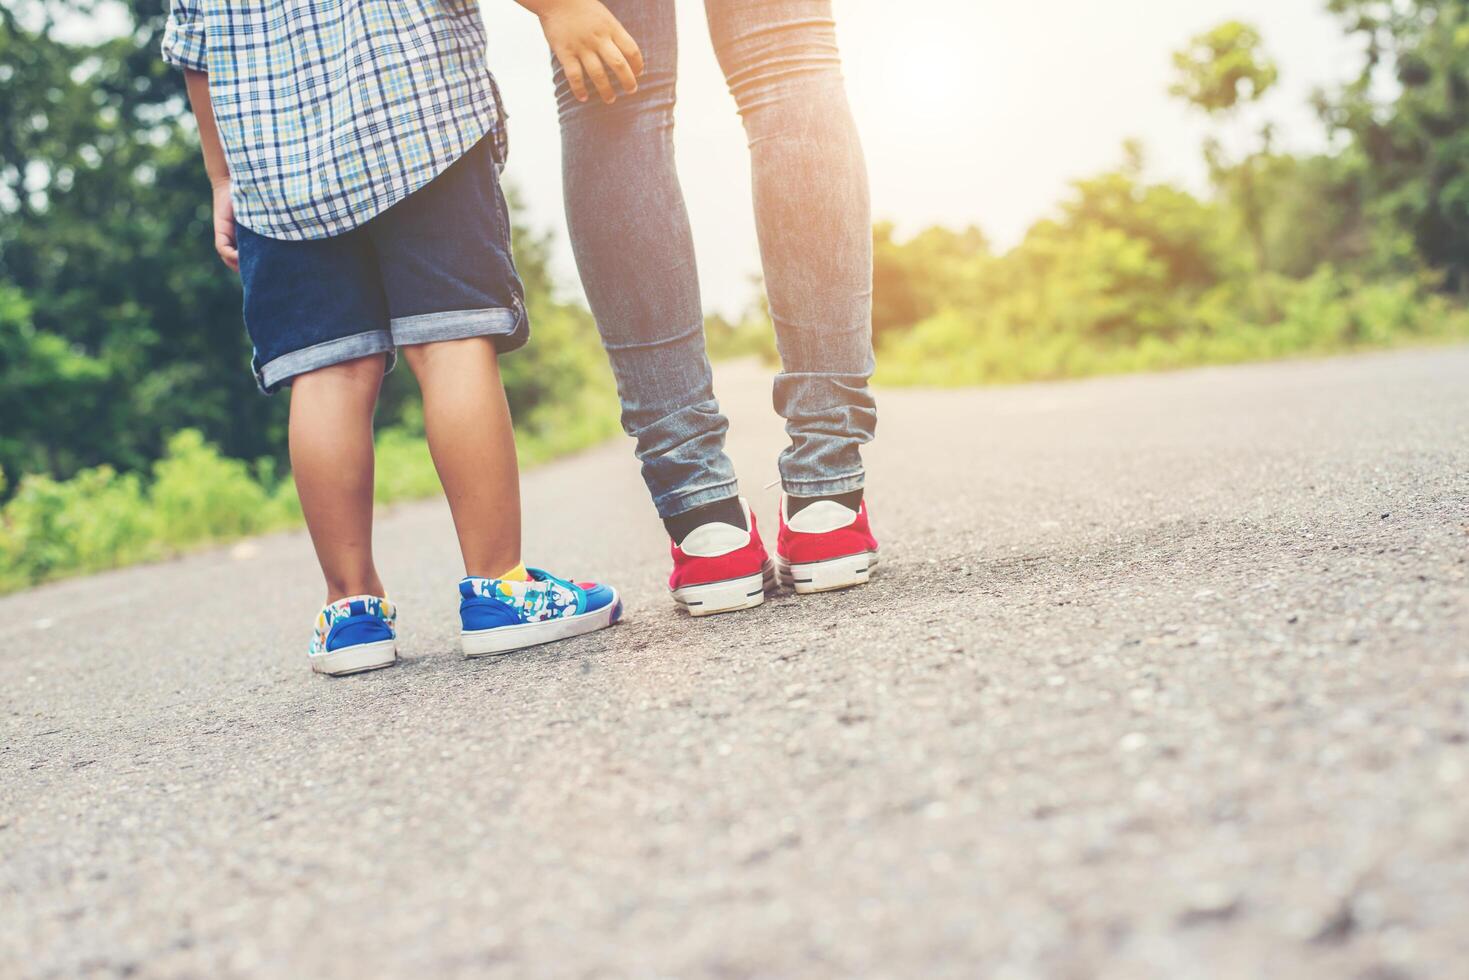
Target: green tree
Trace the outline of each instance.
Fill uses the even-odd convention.
[[[59,16],[85,14],[92,4],[22,0],[0,6],[0,274],[0,409],[0,469],[11,477],[10,493],[25,473],[47,472],[60,479],[99,464],[138,473],[163,454],[173,432],[194,428],[230,457],[284,459],[287,397],[261,398],[249,373],[250,345],[240,322],[240,282],[215,259],[211,243],[209,191],[179,72],[163,64],[158,54],[168,0],[134,0],[131,27],[124,35],[84,44],[61,40],[54,29]],[[614,405],[609,374],[586,310],[555,298],[548,267],[548,238],[520,229],[515,236],[517,266],[525,283],[535,342],[504,362],[507,393],[519,426],[545,447],[571,446],[605,430]],[[379,420],[391,424],[418,419],[416,389],[408,371],[395,371],[385,387]]]
[[[1395,270],[1377,263],[1374,242],[1374,224],[1367,215],[1368,197],[1365,162],[1354,148],[1341,152],[1302,156],[1275,153],[1257,159],[1255,168],[1262,198],[1270,202],[1264,216],[1264,229],[1270,266],[1266,271],[1279,278],[1302,279],[1312,275],[1323,264],[1372,276],[1391,275]]]
[[[0,113],[0,283],[24,296],[34,333],[88,361],[89,371],[66,375],[66,383],[46,384],[44,363],[35,365],[27,396],[38,425],[9,425],[1,465],[13,473],[44,456],[51,472],[60,477],[101,462],[136,471],[160,455],[170,432],[195,425],[233,456],[258,456],[277,446],[285,405],[257,397],[247,370],[249,346],[239,326],[240,288],[210,254],[207,187],[177,73],[161,63],[156,52],[167,9],[164,0],[133,2],[134,28],[125,35],[88,44],[63,42],[54,31],[57,15],[85,13],[90,5],[23,2],[0,6],[0,77],[4,83],[6,111]]]
[[[1275,85],[1279,76],[1277,65],[1264,53],[1261,36],[1253,26],[1232,20],[1198,36],[1174,55],[1176,78],[1170,92],[1214,118],[1229,120],[1236,119],[1243,108],[1259,102]],[[1268,122],[1259,132],[1260,149],[1231,164],[1218,138],[1209,138],[1204,151],[1216,184],[1235,200],[1259,270],[1263,273],[1271,266],[1266,225],[1267,204],[1259,171],[1271,153],[1272,130]],[[1262,294],[1267,310],[1273,305],[1267,294]]]
[[[1349,138],[1366,163],[1364,171],[1372,216],[1379,227],[1378,252],[1386,261],[1406,271],[1422,259],[1443,273],[1449,288],[1469,293],[1469,5],[1462,0],[1331,0],[1328,7],[1340,17],[1347,30],[1365,41],[1365,58],[1358,79],[1318,101],[1332,131]],[[1385,74],[1395,76],[1396,85],[1382,84]]]
[[[89,412],[57,413],[53,410],[56,400],[80,407],[106,374],[106,365],[80,352],[59,336],[38,332],[33,324],[30,306],[17,290],[0,285],[0,417],[5,420],[0,429],[0,469],[7,473],[48,472],[61,468],[58,459],[66,444],[76,441],[80,434],[75,430],[86,427]]]
[[[965,292],[972,292],[974,271],[979,261],[990,255],[990,244],[981,230],[973,226],[957,231],[941,227],[930,227],[907,241],[898,241],[892,223],[879,223],[874,230],[874,266],[873,331],[878,338],[910,327],[930,316],[946,303],[962,302]]]

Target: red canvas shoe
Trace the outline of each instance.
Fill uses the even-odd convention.
[[[687,535],[682,545],[672,544],[671,550],[674,566],[669,585],[673,599],[695,617],[753,608],[763,603],[767,588],[774,588],[775,570],[761,541],[752,512],[742,498],[748,530],[723,523],[705,524]]]
[[[799,594],[805,594],[837,590],[867,583],[878,562],[878,544],[870,529],[866,501],[855,511],[834,501],[824,500],[804,507],[792,519],[787,516],[788,498],[782,494],[776,564],[781,582]]]

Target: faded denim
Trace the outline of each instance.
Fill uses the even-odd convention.
[[[860,446],[873,438],[877,410],[868,383],[874,367],[871,333],[871,214],[865,162],[844,89],[830,0],[705,0],[711,37],[746,130],[752,160],[754,204],[767,292],[783,367],[774,384],[774,404],[791,438],[778,463],[785,490],[807,496],[848,492],[864,485]],[[626,431],[636,438],[643,474],[660,515],[668,517],[739,493],[733,467],[723,448],[728,424],[715,399],[702,326],[702,311],[690,225],[675,167],[673,135],[677,48],[674,0],[604,0],[644,52],[645,67],[638,92],[611,105],[577,102],[558,67],[556,77],[563,141],[563,177],[571,241],[583,283],[617,379]]]

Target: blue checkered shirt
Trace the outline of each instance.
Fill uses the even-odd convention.
[[[486,36],[476,0],[173,0],[162,46],[166,62],[208,73],[210,96],[231,174],[236,220],[267,237],[295,240],[336,236],[362,223],[421,187],[487,135],[495,140],[497,161],[505,158],[505,116],[497,87],[485,61]]]

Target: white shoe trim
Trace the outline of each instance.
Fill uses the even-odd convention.
[[[745,515],[746,528],[742,529],[726,523],[716,522],[702,525],[688,534],[680,545],[680,550],[689,557],[710,558],[722,557],[750,545],[753,524],[750,509],[744,498],[740,498],[740,503]]]
[[[749,576],[717,582],[686,586],[670,591],[672,598],[692,616],[700,617],[755,608],[763,603],[767,592],[774,590],[776,583],[776,568],[768,559],[763,571]]]
[[[789,516],[788,504],[789,499],[788,495],[782,495],[781,506],[787,528],[793,532],[807,534],[821,534],[851,526],[857,521],[859,513],[835,501],[829,500],[821,500],[804,508],[793,517]]]
[[[793,590],[798,594],[810,594],[840,590],[868,583],[879,561],[878,551],[870,551],[817,562],[793,564],[778,555],[776,559],[778,575],[782,585]]]
[[[578,615],[566,616],[535,622],[495,627],[483,630],[461,632],[461,647],[466,658],[500,655],[527,648],[579,636],[611,626],[621,605],[620,598],[613,589],[613,600],[604,606]]]
[[[357,644],[321,653],[308,653],[308,659],[313,671],[331,676],[343,676],[392,666],[397,660],[396,639],[386,639],[369,643]]]

